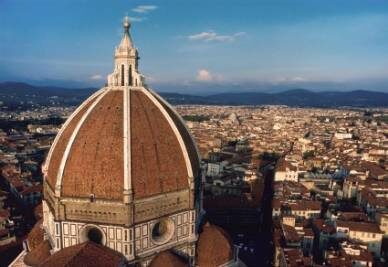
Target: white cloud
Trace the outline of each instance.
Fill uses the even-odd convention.
[[[129,17],[130,22],[141,22],[147,19],[144,17]]]
[[[298,77],[293,77],[292,76],[291,81],[296,82],[302,82],[306,81],[306,79],[302,77],[296,76]]]
[[[276,77],[270,80],[271,83],[276,84],[293,83],[302,83],[312,81],[304,77],[298,76],[292,76],[290,77]]]
[[[212,73],[208,70],[204,69],[199,69],[196,78],[197,81],[205,82],[218,81],[222,80],[222,76],[218,74],[214,74]]]
[[[92,75],[90,78],[90,80],[102,80],[103,78],[103,76],[99,74],[94,74],[96,75]]]
[[[213,80],[213,76],[212,75],[209,71],[205,69],[202,69],[198,71],[197,78],[198,81],[209,81]]]
[[[246,34],[245,32],[238,32],[231,35],[221,35],[217,33],[214,31],[209,31],[205,32],[202,32],[197,34],[189,35],[188,38],[189,40],[194,41],[204,41],[209,42],[213,41],[224,42],[231,42],[236,40],[236,38],[242,36]]]
[[[140,13],[147,13],[157,9],[158,7],[155,5],[141,5],[137,6],[138,7],[132,9],[133,12]]]

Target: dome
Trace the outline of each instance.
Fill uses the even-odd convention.
[[[32,251],[28,252],[24,258],[24,263],[28,265],[29,266],[37,266],[49,257],[51,256],[50,252],[51,248],[50,242],[47,240],[45,240],[35,247]]]
[[[194,181],[199,172],[199,162],[197,150],[191,137],[183,121],[170,105],[145,85],[144,77],[138,72],[138,55],[137,50],[133,45],[129,31],[130,23],[127,17],[123,23],[124,35],[120,44],[115,51],[115,66],[112,74],[108,75],[106,86],[87,99],[68,119],[58,134],[50,150],[43,168],[46,189],[51,189],[55,198],[87,198],[129,203],[129,202],[171,192],[194,188]]]
[[[89,198],[91,195],[97,199],[122,201],[124,191],[131,190],[135,200],[159,194],[181,190],[189,187],[190,180],[197,176],[199,165],[198,155],[194,143],[183,122],[173,109],[153,91],[144,87],[129,88],[125,87],[106,87],[97,92],[88,99],[71,115],[58,134],[49,153],[44,169],[47,185],[55,192],[57,197]]]
[[[41,219],[36,223],[29,233],[27,237],[27,242],[29,250],[31,250],[35,249],[38,245],[44,241],[44,231],[42,228],[42,224],[43,220]]]
[[[64,124],[54,140],[42,169],[44,176],[44,198],[42,202],[43,221],[44,228],[53,247],[52,251],[59,253],[85,242],[91,242],[108,247],[122,254],[130,262],[148,263],[151,253],[182,246],[191,247],[186,257],[192,259],[197,238],[196,221],[201,214],[201,188],[199,156],[194,142],[182,119],[171,106],[145,84],[145,80],[138,70],[138,53],[132,42],[129,31],[129,19],[124,19],[124,36],[114,53],[114,70],[107,78],[107,84],[84,101],[72,114]]]
[[[93,267],[116,266],[125,266],[122,264],[126,261],[121,254],[105,246],[99,245],[92,242],[87,242],[65,248],[55,253],[42,262],[39,266],[44,267],[53,267],[51,266],[62,267],[68,266],[77,267]]]
[[[197,245],[197,262],[200,267],[209,267],[220,266],[233,260],[233,245],[229,236],[223,229],[217,226],[206,223],[203,228],[202,234],[200,233]]]
[[[170,251],[163,251],[159,253],[158,253],[153,259],[150,264],[149,267],[162,267],[160,266],[167,267],[188,267],[189,265],[182,258]]]

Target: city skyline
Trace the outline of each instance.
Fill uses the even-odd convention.
[[[33,3],[24,0],[14,1],[5,0],[0,3],[0,22],[3,26],[0,31],[0,81],[23,81],[38,84],[74,87],[79,86],[102,86],[106,81],[106,76],[112,69],[110,48],[120,39],[121,31],[119,22],[126,13],[133,23],[132,33],[137,48],[141,51],[140,70],[152,86],[161,91],[181,91],[193,94],[217,91],[250,91],[261,90],[272,91],[291,88],[303,88],[315,90],[352,90],[357,89],[387,91],[388,80],[387,75],[388,38],[386,34],[386,26],[388,22],[388,3],[381,1],[366,2],[362,1],[330,1],[260,1],[199,1],[187,1],[183,4],[178,1],[119,1],[108,5],[103,1],[52,1],[40,0]]]
[[[0,75],[11,77],[9,70],[14,73],[16,82],[0,82],[0,265],[14,267],[107,267],[206,267],[385,266],[388,257],[388,93],[362,90],[346,91],[362,86],[375,89],[378,82],[384,88],[384,28],[381,13],[358,2],[349,9],[345,3],[336,7],[303,1],[263,1],[234,5],[196,2],[133,2],[129,11],[121,6],[121,20],[117,19],[116,5],[93,5],[87,0],[55,2],[41,0],[32,5],[23,0],[5,1],[0,15],[3,34],[0,38]],[[103,87],[97,88],[63,88],[77,85]],[[206,31],[204,25],[223,25]],[[109,25],[114,20],[120,27]]]

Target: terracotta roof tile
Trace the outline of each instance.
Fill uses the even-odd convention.
[[[202,267],[212,267],[221,265],[226,263],[233,259],[233,245],[229,236],[223,229],[215,225],[211,225],[207,223],[203,228],[202,234],[200,233],[197,245],[197,257],[198,265]]]
[[[24,263],[25,263],[30,266],[37,266],[49,257],[50,257],[51,253],[50,255],[51,246],[48,240],[44,240],[31,251],[27,253],[27,254],[24,258]]]
[[[62,134],[59,136],[57,136],[58,140],[56,144],[53,148],[52,155],[49,161],[47,176],[47,180],[48,184],[52,189],[55,188],[59,167],[65,151],[67,145],[73,132],[77,125],[80,120],[87,110],[93,103],[96,98],[94,98],[83,107],[76,110],[77,114],[69,121],[67,125],[63,130]]]
[[[89,108],[90,112],[80,126],[66,160],[62,178],[62,189],[61,194],[66,197],[90,197],[91,193],[97,198],[121,201],[123,197],[124,177],[124,95],[122,90],[109,90],[98,100],[92,100],[80,110],[63,131],[52,153],[49,161],[47,182],[53,189],[55,185],[57,174],[64,152],[72,134],[81,118]],[[132,187],[135,199],[140,199],[158,194],[182,190],[189,187],[189,175],[184,153],[177,135],[181,137],[188,153],[188,159],[192,166],[195,178],[199,172],[199,160],[195,145],[183,122],[170,106],[164,102],[153,92],[143,89],[130,89],[130,155]],[[97,104],[90,110],[92,103]],[[175,126],[170,126],[171,121]]]
[[[153,259],[150,264],[149,267],[189,267],[188,263],[182,258],[174,253],[170,251],[165,251],[158,253]]]
[[[153,94],[159,102],[163,106],[170,116],[174,122],[176,126],[182,137],[188,151],[188,153],[192,167],[194,177],[197,177],[199,173],[200,169],[200,160],[199,160],[197,151],[196,146],[189,132],[184,123],[177,113],[158,95],[154,92]]]
[[[44,238],[44,231],[42,228],[42,219],[38,221],[31,230],[28,235],[27,242],[28,240],[28,246],[29,250],[33,250],[36,247],[41,243],[43,242]]]
[[[337,227],[345,228],[349,228],[350,231],[366,232],[371,233],[376,233],[380,234],[383,233],[380,229],[378,225],[375,223],[356,222],[352,221],[344,221],[338,220],[336,223]]]
[[[168,192],[180,190],[188,187],[188,175],[186,165],[180,145],[172,129],[167,120],[159,109],[152,102],[150,98],[140,91],[131,91],[131,169],[132,184],[134,192],[134,198],[137,199]]]
[[[124,261],[124,257],[119,253],[105,246],[100,245],[92,242],[86,242],[84,243],[68,247],[61,250],[52,255],[48,258],[41,264],[38,266],[43,267],[91,267],[120,266]]]
[[[123,195],[123,181],[124,177],[123,168],[123,91],[114,91],[112,90],[104,96],[91,112],[84,122],[76,137],[67,161],[63,176],[62,192],[64,196],[73,197],[89,197],[92,193],[97,198],[116,200],[121,200]]]

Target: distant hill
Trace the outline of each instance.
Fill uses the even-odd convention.
[[[226,105],[284,105],[298,107],[341,107],[345,106],[354,107],[388,107],[388,93],[368,91],[332,92],[314,92],[302,89],[296,89],[277,93],[250,92],[248,93],[222,93],[203,97],[179,94],[169,94],[161,93],[170,103],[177,104],[203,104]]]
[[[332,92],[314,92],[302,89],[297,89],[295,90],[290,90],[278,93],[234,93],[211,95],[208,99],[219,104],[240,105],[282,105],[306,107],[337,107],[341,106],[364,107],[388,107],[388,94],[380,92],[366,91]]]
[[[388,107],[388,93],[361,90],[344,92],[314,92],[303,89],[295,89],[277,93],[255,92],[220,93],[208,96],[201,96],[173,93],[160,93],[167,101],[173,104],[197,104],[220,105],[284,105],[302,107],[341,107],[345,106],[354,107]],[[27,108],[36,105],[48,105],[52,106],[67,105],[78,105],[96,90],[95,88],[71,89],[56,87],[38,87],[23,83],[6,82],[8,83],[0,83],[0,101],[3,105]]]
[[[89,88],[73,89],[65,88],[50,86],[35,86],[24,83],[12,82],[5,82],[0,84],[0,95],[13,95],[18,96],[29,95],[33,94],[43,96],[67,96],[65,97],[72,96],[84,96],[89,94],[97,90],[94,88]]]
[[[72,89],[56,87],[49,87],[33,86],[25,83],[11,82],[0,83],[0,103],[1,101],[3,106],[18,109],[27,109],[38,105],[51,106],[66,106],[77,105],[80,103],[93,93],[96,89],[92,88],[76,89]]]

